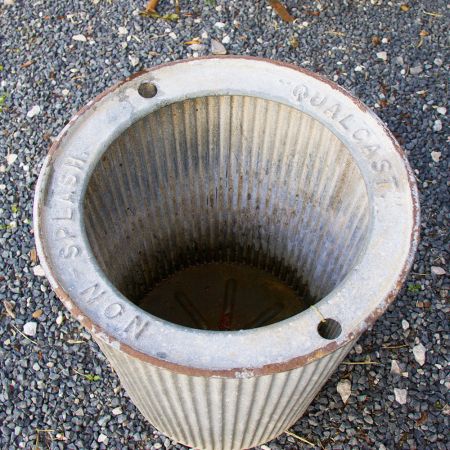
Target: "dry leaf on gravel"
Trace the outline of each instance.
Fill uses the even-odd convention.
[[[146,6],[145,11],[149,13],[155,13],[156,11],[156,7],[158,6],[159,0],[149,0]]]
[[[16,317],[14,311],[14,304],[6,300],[3,302],[5,310],[8,316],[9,316],[13,319],[17,318]]]
[[[295,20],[293,16],[289,14],[289,13],[285,7],[277,0],[269,0],[269,3],[280,18],[284,21],[289,23],[294,21]]]
[[[43,314],[43,310],[41,309],[37,309],[39,310],[34,311],[32,315],[33,318],[38,319]]]
[[[35,248],[33,248],[30,252],[30,259],[32,263],[36,263],[37,261],[37,252]]]

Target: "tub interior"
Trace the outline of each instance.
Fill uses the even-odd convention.
[[[294,108],[266,99],[243,96],[210,96],[186,100],[163,107],[130,126],[106,150],[92,173],[85,195],[84,218],[87,236],[94,255],[105,274],[116,288],[134,303],[157,317],[188,327],[212,330],[239,330],[268,325],[298,314],[331,292],[351,270],[362,250],[368,233],[369,213],[368,198],[364,180],[348,149],[322,124]]]

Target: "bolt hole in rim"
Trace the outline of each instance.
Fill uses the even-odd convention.
[[[154,97],[157,93],[157,88],[153,83],[149,82],[144,82],[139,85],[138,90],[139,95],[140,95],[145,98],[149,99]]]
[[[418,206],[415,182],[407,161],[397,144],[380,120],[342,89],[315,75],[295,67],[258,59],[232,57],[189,61],[157,67],[112,88],[84,108],[63,131],[45,161],[38,183],[35,210],[37,245],[42,264],[53,288],[72,313],[100,339],[144,360],[184,373],[222,375],[231,377],[269,373],[295,368],[354,339],[385,310],[398,291],[410,266],[417,243]],[[149,124],[144,120],[152,115],[161,121],[154,126],[160,129],[166,124],[180,124],[197,105],[206,108],[209,126],[224,131],[224,123],[213,121],[214,111],[232,110],[237,120],[228,124],[230,130],[247,114],[265,112],[267,121],[284,114],[295,122],[296,114],[301,114],[307,126],[318,122],[321,136],[326,130],[354,167],[354,182],[367,192],[361,197],[366,206],[359,246],[355,251],[347,268],[322,292],[311,282],[311,290],[319,294],[315,306],[326,321],[320,320],[312,307],[268,326],[237,331],[206,331],[173,324],[144,311],[128,299],[134,296],[122,294],[127,280],[116,283],[104,273],[106,256],[120,267],[119,251],[125,254],[129,244],[123,240],[110,240],[110,253],[103,253],[93,237],[97,232],[110,233],[113,226],[91,223],[97,200],[92,194],[100,172],[128,177],[142,161],[134,154],[135,161],[122,169],[120,158],[108,159],[108,154],[123,155],[127,145],[120,147],[121,139],[132,143]],[[122,198],[128,199],[126,216],[143,220],[130,193],[133,188],[144,190],[146,178],[135,176],[135,187],[120,181]],[[246,255],[245,243],[236,240],[230,243],[219,243],[215,254],[232,262],[244,262],[245,258],[232,258],[230,254]],[[201,143],[201,126],[195,139],[180,125],[182,132],[170,138],[159,134],[159,143],[179,151],[179,137]],[[173,259],[183,261],[172,273],[189,265],[216,261],[215,255],[200,261],[189,261],[189,247],[186,252]],[[312,159],[307,169],[314,172],[323,163],[332,164],[325,151],[319,160]],[[310,202],[319,204],[327,197],[324,182]],[[305,264],[309,264],[308,281],[313,280],[316,272],[307,255],[303,255]],[[117,193],[107,198],[109,203],[122,208]],[[333,240],[322,258],[332,255],[338,242]],[[168,206],[176,218],[180,202]],[[184,185],[174,185],[182,202]],[[139,227],[130,227],[124,235],[134,235]],[[294,142],[297,135],[287,131],[287,139]],[[160,164],[171,164],[170,159],[159,158]],[[211,249],[205,247],[199,252],[206,256]],[[268,186],[280,194],[280,185]],[[158,170],[168,172],[170,168],[159,165]],[[142,274],[141,279],[152,278],[149,272]],[[270,252],[261,255],[270,262]],[[257,192],[249,192],[249,203]],[[344,220],[337,214],[336,225]],[[190,79],[199,80],[193,88]],[[196,116],[197,126],[204,118]],[[330,142],[319,142],[318,149]],[[267,175],[277,179],[278,172]],[[317,222],[320,230],[326,233],[321,223]],[[218,218],[210,216],[213,225]]]
[[[322,320],[319,324],[317,328],[319,335],[325,339],[332,340],[338,338],[342,331],[342,328],[338,321],[330,318]]]

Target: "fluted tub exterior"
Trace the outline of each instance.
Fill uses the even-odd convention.
[[[120,351],[99,340],[99,346],[117,372],[120,380],[133,402],[141,412],[154,426],[179,443],[200,449],[229,450],[247,449],[271,440],[290,428],[301,416],[327,380],[353,346],[353,342],[318,360],[297,369],[266,375],[237,378],[189,376],[158,367],[128,356]]]
[[[45,159],[36,189],[34,220],[38,257],[55,292],[74,317],[92,333],[135,405],[156,428],[180,443],[207,450],[237,450],[262,444],[282,433],[296,422],[360,335],[384,312],[397,294],[410,268],[418,240],[419,206],[414,176],[402,150],[383,123],[355,98],[326,79],[293,66],[252,58],[229,57],[198,59],[168,64],[139,73],[107,90],[83,108],[63,130]]]

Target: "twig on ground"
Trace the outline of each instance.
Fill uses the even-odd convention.
[[[345,36],[345,33],[337,31],[327,31],[324,33],[337,36],[343,36],[341,37]]]
[[[401,345],[395,345],[391,346],[387,345],[383,345],[382,348],[387,349],[395,349],[408,347],[408,345],[407,344],[403,344]]]
[[[313,443],[304,438],[303,438],[292,432],[285,430],[285,433],[293,437],[302,442],[312,446],[314,447],[317,445]]]
[[[343,364],[350,365],[382,365],[384,364],[374,361],[370,361],[344,361]]]
[[[431,15],[430,16],[439,18],[443,16],[443,14],[434,12],[429,12],[424,10],[423,13],[427,15]]]

